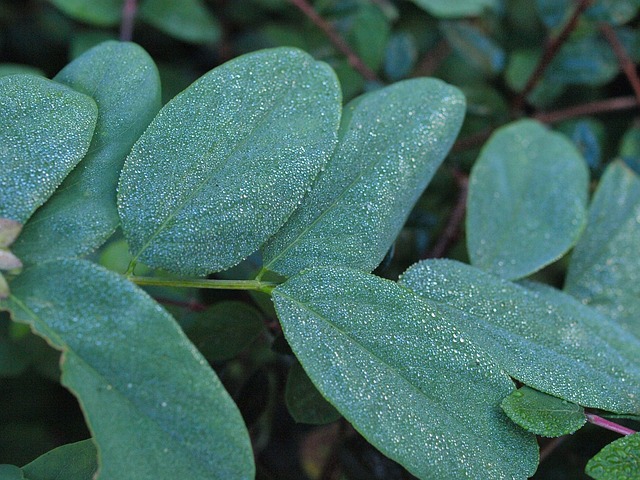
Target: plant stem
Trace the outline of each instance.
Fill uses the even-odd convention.
[[[587,421],[593,424],[614,432],[624,435],[629,435],[637,433],[637,432],[633,430],[601,417],[590,413],[585,413]]]
[[[557,37],[550,42],[545,49],[542,56],[521,92],[516,96],[513,102],[513,110],[517,111],[521,110],[526,98],[540,81],[545,71],[561,47],[568,38],[571,33],[576,27],[580,16],[591,4],[593,0],[580,0],[573,14]]]
[[[288,0],[300,10],[317,26],[322,30],[331,42],[339,51],[345,55],[350,65],[367,80],[377,82],[382,82],[378,77],[350,47],[338,32],[334,29],[332,25],[319,14],[307,0]]]
[[[636,67],[625,48],[620,41],[614,29],[608,23],[602,23],[600,26],[600,31],[603,34],[615,53],[621,68],[625,74],[633,90],[637,100],[640,102],[640,79],[636,70]]]
[[[534,118],[544,123],[554,123],[579,116],[610,112],[636,108],[640,106],[638,99],[634,96],[625,96],[623,97],[617,97],[588,103],[550,112],[540,112],[533,115]]]
[[[120,41],[131,41],[133,36],[134,22],[137,11],[137,0],[125,0],[122,11],[122,18],[120,32]]]
[[[134,276],[126,277],[138,285],[146,285],[172,287],[213,289],[240,290],[251,290],[258,291],[270,294],[277,284],[273,282],[268,282],[253,280],[230,280],[208,279],[167,279],[154,277]]]

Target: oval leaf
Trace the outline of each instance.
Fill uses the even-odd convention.
[[[219,23],[204,3],[200,0],[182,0],[178,2],[171,0],[146,0],[140,5],[139,15],[142,20],[164,32],[174,37],[187,42],[200,43],[213,43],[219,39],[221,32]]]
[[[253,479],[253,456],[247,432],[237,408],[205,360],[187,339],[171,316],[142,291],[120,276],[83,260],[62,260],[46,263],[27,269],[11,283],[12,297],[3,306],[11,311],[14,320],[30,324],[35,331],[63,353],[62,382],[78,397],[99,452],[101,479],[119,478],[152,479],[167,478],[212,479]]]
[[[352,270],[332,268],[310,269],[273,290],[274,303],[288,342],[316,387],[364,437],[381,451],[422,479],[462,478],[502,479],[526,478],[536,470],[538,456],[534,437],[515,426],[499,408],[500,401],[514,389],[512,381],[448,321],[443,321],[440,311],[424,302],[416,295],[390,281]]]
[[[88,480],[93,478],[98,468],[97,461],[97,453],[95,445],[91,439],[61,446],[42,455],[23,467],[23,471],[29,480],[55,480],[59,479],[70,480]]]
[[[511,394],[502,401],[501,406],[507,415],[516,423],[528,431],[546,437],[557,437],[575,432],[586,423],[586,419],[583,408],[578,405],[538,391],[527,386],[523,386]]]
[[[586,407],[599,408],[618,413],[640,413],[640,365],[637,354],[640,349],[640,340],[629,334],[612,321],[567,295],[550,287],[538,286],[534,290],[502,280],[470,266],[449,260],[419,262],[404,273],[400,283],[440,308],[444,318],[453,323],[494,358],[499,365],[514,378],[538,390]]]
[[[264,268],[290,277],[305,268],[335,264],[370,272],[381,262],[405,221],[413,206],[449,150],[460,128],[464,114],[465,102],[460,91],[436,79],[418,79],[401,82],[358,98],[346,107],[343,117],[340,142],[326,168],[319,176],[312,190],[286,224],[264,247]]]
[[[77,20],[99,26],[116,26],[120,22],[121,14],[125,0],[48,0],[66,14]]]
[[[582,302],[595,308],[614,320],[637,337],[640,337],[640,255],[640,181],[639,177],[621,162],[614,162],[606,171],[595,194],[590,208],[587,226],[574,250],[569,264],[564,290]]]
[[[640,432],[617,440],[606,446],[595,456],[587,463],[585,472],[590,476],[596,480],[637,480],[640,476]]]
[[[116,190],[118,178],[126,155],[160,108],[160,84],[158,72],[153,61],[143,49],[135,44],[110,41],[93,48],[64,68],[53,80],[93,97],[99,109],[96,127],[89,153],[42,208],[37,211],[26,225],[14,248],[15,253],[24,261],[31,263],[59,257],[68,257],[85,254],[100,246],[115,230],[119,223],[116,202]]]
[[[245,55],[229,62],[208,73],[164,107],[134,147],[124,166],[119,187],[119,208],[124,231],[135,257],[150,265],[189,275],[202,275],[230,267],[252,253],[284,224],[333,150],[340,113],[340,92],[335,76],[328,66],[295,49],[281,48]]]
[[[495,9],[498,5],[497,0],[458,0],[454,1],[444,0],[411,0],[417,5],[436,17],[441,18],[448,18],[470,16],[477,16],[481,14],[486,10],[491,9]]]
[[[0,117],[3,121],[0,131],[0,201],[0,217],[24,223],[39,206],[43,204],[72,169],[85,155],[89,147],[97,119],[97,107],[93,100],[87,96],[39,76],[25,75],[14,75],[0,78]]]
[[[321,425],[333,422],[340,418],[340,414],[318,391],[309,378],[300,364],[296,362],[291,367],[288,374],[285,392],[285,401],[289,412],[295,421],[300,423],[315,424]]]
[[[466,224],[467,244],[472,264],[507,279],[516,279],[529,275],[559,258],[575,244],[585,224],[589,176],[585,162],[572,144],[561,135],[551,132],[536,121],[522,120],[499,129],[484,146],[470,176]]]

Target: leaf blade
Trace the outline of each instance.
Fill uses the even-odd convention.
[[[587,463],[585,472],[590,476],[596,480],[632,480],[640,475],[640,432],[617,440],[606,446]]]
[[[124,166],[119,187],[119,209],[124,231],[135,257],[151,265],[190,275],[202,275],[232,266],[259,248],[262,243],[285,223],[333,149],[340,112],[340,93],[335,76],[329,68],[301,51],[289,48],[281,48],[245,55],[211,71],[164,107],[134,147]]]

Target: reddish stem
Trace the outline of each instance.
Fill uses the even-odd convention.
[[[412,75],[413,77],[426,76],[431,76],[451,53],[451,48],[448,42],[443,39],[437,43],[434,47],[427,52],[418,63]]]
[[[550,112],[540,112],[533,115],[534,118],[544,123],[554,123],[579,116],[631,109],[640,106],[640,103],[635,96],[627,96],[623,97],[617,97],[588,103]]]
[[[591,4],[593,0],[580,0],[576,8],[571,17],[556,38],[549,42],[544,51],[542,56],[521,92],[516,96],[513,102],[513,109],[517,111],[521,110],[526,98],[540,81],[545,71],[561,47],[576,27],[580,16]]]
[[[638,432],[623,426],[599,416],[589,413],[585,413],[587,421],[593,424],[614,432],[624,435],[630,435]]]
[[[636,66],[620,41],[614,29],[608,23],[602,23],[600,26],[600,30],[611,46],[616,56],[621,67],[633,89],[636,98],[640,103],[640,79],[636,70]]]
[[[122,17],[120,33],[120,37],[119,37],[121,41],[131,41],[133,36],[134,22],[138,7],[137,0],[125,0],[122,11]]]
[[[318,14],[311,4],[306,0],[288,0],[300,10],[318,27],[322,30],[331,42],[339,51],[345,55],[349,64],[365,78],[370,81],[381,82],[376,73],[372,71],[354,51],[350,47],[340,34],[335,30],[331,24]]]
[[[196,301],[197,300],[192,300],[187,302],[170,299],[167,298],[155,297],[156,301],[162,304],[175,306],[187,309],[196,312],[200,312],[206,310],[207,306]]]

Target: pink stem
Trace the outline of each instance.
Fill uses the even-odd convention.
[[[623,435],[629,435],[637,433],[635,430],[630,429],[618,424],[596,415],[588,413],[586,415],[587,421],[593,424],[614,432],[619,433]]]

